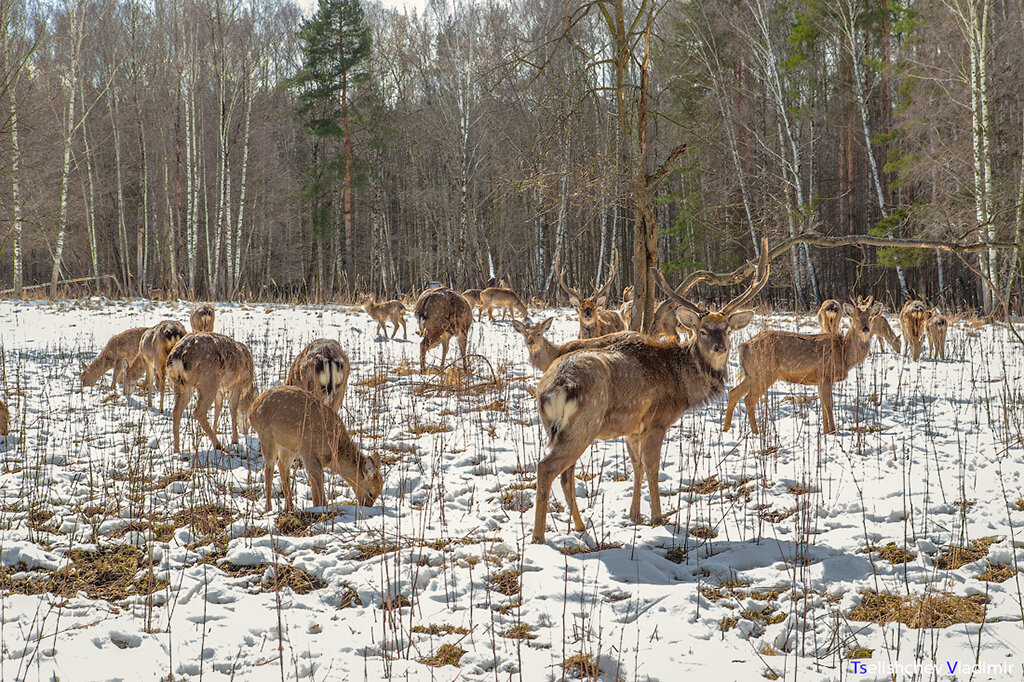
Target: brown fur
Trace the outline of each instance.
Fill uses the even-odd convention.
[[[381,303],[376,303],[372,296],[364,296],[362,308],[377,324],[377,332],[387,337],[386,322],[390,321],[394,325],[394,329],[391,338],[396,338],[399,323],[403,330],[403,339],[407,339],[407,329],[404,316],[406,308],[400,301],[394,299]]]
[[[622,318],[616,311],[604,311],[608,299],[607,292],[613,281],[617,270],[618,256],[616,251],[615,260],[608,279],[588,297],[584,297],[580,292],[565,283],[564,275],[559,265],[559,255],[556,259],[554,266],[557,273],[560,286],[568,294],[570,303],[576,308],[579,318],[580,330],[579,339],[587,339],[622,330],[626,327]]]
[[[927,310],[922,301],[914,300],[906,302],[900,313],[900,323],[905,343],[905,352],[915,361],[919,359],[923,348],[923,337],[924,327],[928,317]]]
[[[925,327],[930,349],[930,354],[932,359],[946,359],[945,350],[945,344],[948,327],[948,319],[940,313],[932,311]]]
[[[538,462],[533,542],[544,542],[549,492],[554,479],[559,476],[576,532],[585,529],[575,498],[575,463],[594,440],[624,437],[634,470],[634,486],[629,516],[635,523],[641,523],[640,502],[644,476],[650,489],[652,525],[663,522],[658,484],[662,444],[667,431],[681,413],[710,401],[724,392],[731,332],[749,324],[754,311],[735,309],[744,304],[768,281],[767,244],[756,275],[749,289],[720,312],[709,313],[673,294],[659,271],[659,286],[679,299],[678,323],[694,331],[686,344],[652,342],[648,340],[626,340],[603,349],[574,351],[555,360],[539,381],[536,391],[539,412],[549,439],[550,450]]]
[[[128,378],[133,375],[136,379],[146,372],[143,361],[138,355],[141,338],[148,329],[147,327],[136,327],[117,334],[110,339],[93,362],[88,365],[83,365],[81,379],[84,386],[90,386],[96,383],[99,378],[108,371],[113,369],[112,385],[115,389],[119,380],[124,382],[124,393],[128,393]]]
[[[180,428],[181,416],[193,393],[197,393],[197,404],[193,413],[203,430],[213,443],[215,449],[224,450],[207,418],[211,405],[215,405],[214,425],[218,423],[223,398],[227,397],[232,420],[232,443],[237,443],[239,426],[245,432],[248,411],[256,395],[253,357],[247,346],[225,335],[209,332],[189,334],[177,344],[168,356],[166,368],[175,396],[173,415],[174,452],[180,452]]]
[[[214,332],[215,310],[212,305],[204,304],[194,309],[190,316],[190,324],[193,332]]]
[[[902,344],[901,339],[896,335],[883,314],[880,313],[871,319],[871,333],[873,338],[877,337],[883,340],[889,344],[895,352],[900,353]],[[879,345],[884,347],[881,340]]]
[[[755,416],[755,406],[770,386],[778,380],[807,385],[817,385],[823,414],[822,425],[825,433],[835,433],[832,387],[834,383],[845,380],[851,368],[861,363],[868,354],[871,336],[870,325],[871,317],[878,314],[881,305],[869,301],[855,307],[847,303],[843,310],[851,319],[851,325],[845,336],[832,333],[812,335],[772,330],[764,330],[740,346],[740,366],[744,377],[737,386],[730,390],[723,431],[730,430],[733,411],[740,398],[744,398],[752,434],[759,434]]]
[[[679,337],[677,326],[676,313],[678,306],[673,300],[665,300],[658,305],[655,310],[650,330],[648,335],[653,339],[678,339]]]
[[[634,301],[630,300],[622,303],[619,309],[619,313],[626,329],[630,326],[632,316],[634,308]]]
[[[0,436],[5,436],[9,434],[9,410],[6,404],[2,401],[0,401]]]
[[[338,341],[330,339],[318,339],[307,345],[295,358],[288,373],[286,384],[297,387],[312,394],[337,413],[341,408],[351,368],[349,359]]]
[[[554,318],[549,318],[534,325],[513,320],[512,324],[516,331],[523,335],[532,366],[544,372],[558,357],[577,350],[603,348],[627,340],[643,340],[645,336],[636,332],[623,331],[590,339],[577,339],[558,346],[546,339],[544,335],[550,327]]]
[[[420,361],[421,373],[425,372],[425,363],[426,353],[440,343],[442,347],[441,367],[443,368],[447,354],[449,340],[453,335],[457,338],[462,355],[464,371],[469,372],[467,354],[468,331],[473,321],[472,311],[469,304],[463,296],[446,287],[439,287],[424,291],[416,302],[415,313],[423,339],[420,346]]]
[[[634,288],[631,284],[623,289],[622,298],[622,302],[625,303],[631,302],[634,298]]]
[[[249,419],[259,438],[264,464],[266,511],[272,510],[273,469],[276,461],[281,479],[286,511],[291,511],[293,507],[289,476],[292,462],[297,455],[303,463],[312,491],[313,505],[321,507],[327,504],[324,483],[324,468],[340,475],[352,488],[360,505],[370,506],[378,499],[383,487],[379,456],[369,457],[361,454],[337,414],[311,394],[295,386],[277,386],[264,391],[253,403],[249,412]]]
[[[489,287],[480,292],[480,303],[481,309],[486,308],[489,318],[493,321],[493,307],[501,307],[503,320],[508,313],[520,312],[524,320],[528,319],[528,310],[516,292],[510,288],[498,287]]]
[[[472,309],[474,310],[481,307],[481,295],[482,289],[470,288],[472,289],[466,289],[462,294],[464,298],[468,301]],[[478,314],[482,318],[482,309]]]
[[[840,324],[843,314],[843,310],[841,304],[836,299],[828,299],[822,303],[817,314],[817,317],[822,333],[829,334],[838,334]]]
[[[173,320],[164,320],[148,330],[144,333],[140,342],[138,352],[145,368],[146,380],[147,405],[152,407],[152,389],[154,385],[154,380],[160,396],[160,412],[164,411],[164,398],[166,367],[166,360],[171,351],[180,340],[187,335],[186,329],[180,322]],[[131,395],[135,386],[134,378],[126,387],[127,395]]]

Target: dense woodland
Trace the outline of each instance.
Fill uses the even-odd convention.
[[[804,232],[1007,245],[1020,242],[1024,196],[1024,0],[589,0],[433,1],[421,16],[352,0],[321,0],[313,16],[286,0],[0,0],[0,289],[92,277],[127,295],[336,300],[363,291],[415,293],[431,280],[470,288],[497,274],[526,296],[560,297],[553,265],[558,253],[568,281],[584,289],[607,275],[617,252],[616,292],[656,262],[675,280],[696,267],[727,271],[755,257],[761,233],[774,243]],[[824,298],[873,293],[899,304],[909,296],[949,305],[997,306],[1000,297],[1020,301],[1018,250],[1003,247],[958,254],[935,250],[800,245],[775,260],[770,294],[787,305],[810,306]]]

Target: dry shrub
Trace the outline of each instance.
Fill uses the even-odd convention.
[[[943,628],[962,623],[983,623],[988,598],[983,595],[973,595],[966,598],[946,593],[938,593],[921,596],[899,596],[887,593],[864,593],[862,603],[851,611],[848,616],[851,620],[881,623],[901,622],[911,628]]]
[[[521,590],[520,580],[521,572],[513,569],[509,569],[492,575],[489,581],[492,589],[507,596],[513,596],[519,594]]]
[[[426,665],[434,667],[439,667],[449,665],[458,667],[460,660],[467,651],[454,644],[443,644],[433,655],[419,659],[420,662]]]
[[[584,678],[595,679],[599,677],[601,673],[599,666],[595,657],[591,654],[585,654],[581,653],[573,656],[563,661],[562,666],[564,670],[578,678]]]

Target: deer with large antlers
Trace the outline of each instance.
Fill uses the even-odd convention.
[[[523,336],[528,351],[531,364],[536,368],[544,372],[555,360],[565,354],[579,350],[604,348],[619,342],[629,340],[644,341],[644,336],[638,332],[626,331],[615,332],[590,339],[576,339],[563,344],[554,344],[544,336],[548,330],[554,318],[549,318],[532,325],[528,322],[512,321],[513,328]]]
[[[618,253],[616,252],[614,262],[608,279],[588,297],[584,297],[579,291],[567,285],[564,278],[564,274],[559,265],[560,254],[556,256],[554,265],[561,288],[568,294],[570,303],[575,307],[579,316],[580,331],[579,339],[587,339],[597,337],[610,333],[625,330],[625,324],[620,314],[616,311],[603,309],[607,303],[607,293],[614,279],[617,270],[618,260]]]
[[[663,522],[658,484],[662,444],[668,429],[683,412],[702,405],[724,393],[731,333],[748,325],[755,312],[743,308],[765,284],[769,273],[767,243],[748,289],[717,312],[708,312],[672,291],[659,270],[653,273],[666,294],[678,303],[677,322],[692,331],[691,337],[684,343],[657,343],[646,340],[626,340],[604,349],[577,351],[557,358],[540,380],[536,390],[539,412],[549,439],[550,450],[538,463],[533,542],[544,542],[549,492],[554,479],[559,476],[576,532],[585,530],[575,499],[575,463],[593,440],[624,437],[634,470],[633,496],[629,516],[636,523],[643,522],[640,510],[642,483],[645,475],[650,489],[652,525]]]
[[[755,416],[755,407],[768,388],[778,380],[807,385],[817,385],[823,414],[822,421],[823,431],[830,434],[836,432],[833,411],[833,384],[845,380],[850,370],[865,360],[870,348],[872,318],[879,313],[881,306],[870,297],[865,301],[858,301],[856,305],[846,304],[842,307],[852,323],[845,335],[830,333],[813,335],[774,330],[764,330],[740,346],[740,365],[743,375],[742,381],[730,391],[722,431],[730,430],[733,412],[739,400],[744,399],[752,433],[759,434]]]

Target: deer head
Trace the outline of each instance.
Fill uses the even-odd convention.
[[[618,254],[616,250],[610,275],[605,282],[589,296],[585,297],[577,290],[567,285],[564,279],[564,274],[559,265],[560,254],[556,256],[554,265],[561,288],[568,294],[570,302],[578,311],[581,327],[592,327],[596,325],[598,313],[607,305],[607,293],[616,275],[618,262]]]

